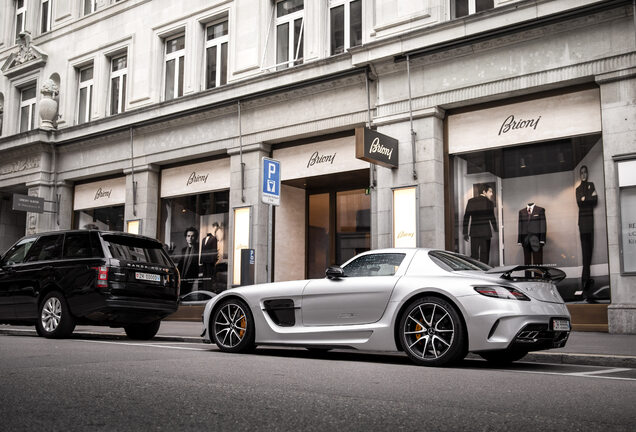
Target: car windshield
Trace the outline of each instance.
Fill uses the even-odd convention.
[[[465,256],[443,251],[432,251],[428,253],[433,262],[444,269],[450,271],[486,271],[492,268],[491,267],[479,261]]]
[[[160,243],[142,238],[112,234],[107,234],[102,236],[112,257],[120,260],[158,264],[168,266],[172,265],[171,261],[165,253]]]

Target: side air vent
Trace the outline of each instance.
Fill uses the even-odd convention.
[[[275,299],[273,300],[266,300],[264,303],[265,310],[270,317],[277,325],[286,327],[295,325],[295,309],[293,300],[289,299]]]

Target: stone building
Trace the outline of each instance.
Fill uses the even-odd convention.
[[[240,263],[242,249],[252,249],[255,282],[323,276],[326,265],[340,264],[361,250],[398,246],[436,247],[466,253],[493,266],[540,263],[565,269],[567,277],[558,288],[574,309],[601,310],[610,332],[636,332],[636,4],[631,0],[192,0],[5,0],[0,5],[0,252],[26,233],[86,227],[136,232],[160,239],[178,261],[188,234],[194,233],[201,252],[199,273],[186,279],[183,290],[220,289],[245,282]],[[264,156],[281,162],[281,204],[273,209],[261,200]],[[43,214],[13,210],[14,195],[28,195],[45,199]],[[493,219],[485,224],[467,201],[482,195],[491,200]],[[526,227],[540,210],[545,222],[532,239]],[[203,250],[214,243],[214,266],[206,265]],[[593,318],[581,318],[581,328],[597,329]],[[586,298],[603,306],[581,304]]]

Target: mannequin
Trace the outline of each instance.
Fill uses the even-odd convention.
[[[545,209],[537,205],[533,202],[528,202],[527,206],[519,210],[518,229],[518,243],[522,246],[524,253],[524,264],[529,265],[533,264],[537,265],[543,263],[543,248],[546,242],[547,223],[546,222]]]

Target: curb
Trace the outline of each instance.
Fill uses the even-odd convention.
[[[552,352],[531,352],[524,357],[520,362],[545,363],[610,367],[636,368],[636,356],[625,356],[605,354],[587,354]],[[130,340],[124,333],[117,333],[83,332],[75,332],[71,337],[75,339],[88,339]],[[157,335],[150,341],[194,343],[204,343],[203,339],[199,337]],[[0,329],[0,335],[27,336],[38,337],[36,330],[23,329]],[[468,354],[467,359],[482,359],[477,354]]]

